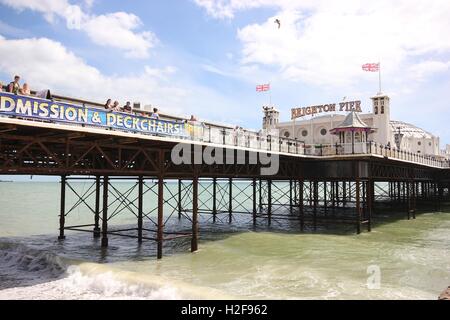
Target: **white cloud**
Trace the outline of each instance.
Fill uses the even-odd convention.
[[[149,50],[154,47],[157,42],[156,36],[152,33],[148,31],[138,32],[136,30],[142,27],[142,22],[136,15],[123,12],[118,12],[101,15],[91,15],[87,13],[78,5],[72,5],[66,0],[0,0],[0,2],[13,8],[19,10],[30,10],[40,12],[48,22],[53,23],[59,18],[65,20],[67,28],[84,31],[93,42],[99,45],[115,48],[124,51],[126,56],[136,58],[145,58],[149,56]],[[88,7],[92,6],[93,1],[84,1],[84,6]]]
[[[7,39],[0,35],[0,74],[11,78],[16,74],[20,75],[23,82],[27,82],[33,90],[50,89],[53,93],[100,102],[104,102],[109,97],[122,103],[129,101],[138,101],[145,105],[149,104],[160,107],[162,112],[187,116],[194,113],[198,118],[218,121],[227,120],[234,124],[236,120],[230,115],[243,114],[244,107],[230,97],[222,95],[211,89],[194,83],[188,78],[183,77],[174,66],[168,66],[157,68],[143,65],[143,71],[138,74],[118,74],[108,75],[88,64],[66,48],[61,43],[45,38],[31,38],[15,40]],[[4,83],[8,82],[10,78],[2,78]],[[249,111],[249,115],[253,117],[253,113]]]
[[[59,94],[84,98],[102,102],[108,98],[117,99],[121,102],[130,101],[139,101],[145,104],[149,103],[163,106],[169,110],[176,110],[188,93],[180,87],[173,84],[173,80],[170,76],[174,74],[175,70],[172,66],[161,69],[153,69],[146,66],[141,74],[133,75],[117,75],[109,76],[104,74],[94,67],[89,65],[66,48],[61,43],[45,38],[34,38],[15,40],[9,40],[0,36],[0,69],[6,74],[12,75],[17,74],[21,75],[24,81],[28,82],[33,89],[41,89],[48,88],[52,91]]]
[[[427,60],[429,61],[424,61],[417,64],[411,67],[409,71],[413,79],[420,80],[418,81],[423,81],[429,76],[434,74],[446,72],[450,69],[450,61],[446,62]]]
[[[156,36],[150,32],[135,33],[134,30],[138,28],[142,24],[139,18],[135,15],[122,12],[118,12],[110,14],[96,16],[87,20],[81,28],[85,31],[94,43],[105,46],[110,46],[124,50],[129,57],[146,58],[150,49],[156,44],[157,40]]]
[[[375,1],[347,0],[338,1],[312,0],[283,1],[255,0],[196,0],[197,4],[205,8],[213,18],[233,18],[236,12],[261,7],[273,7],[277,13],[265,21],[245,26],[239,29],[237,35],[242,44],[242,64],[275,67],[282,78],[322,86],[342,87],[357,84],[363,79],[371,79],[371,75],[361,71],[361,64],[368,62],[382,61],[382,72],[385,78],[403,78],[404,70],[425,68],[420,65],[429,60],[435,61],[435,68],[426,63],[427,73],[415,72],[417,82],[439,70],[436,64],[442,64],[433,55],[448,55],[450,51],[450,41],[443,41],[442,35],[450,34],[450,2],[445,0],[421,1],[423,0]],[[275,17],[281,19],[281,27],[279,30],[274,22]]]

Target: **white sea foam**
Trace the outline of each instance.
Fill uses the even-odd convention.
[[[109,265],[92,263],[76,263],[69,266],[68,261],[49,252],[32,249],[20,244],[2,243],[0,247],[0,274],[2,286],[0,290],[0,299],[93,299],[142,299],[157,300],[186,299],[231,298],[217,290],[199,287],[178,281],[174,281],[158,276],[118,270]]]

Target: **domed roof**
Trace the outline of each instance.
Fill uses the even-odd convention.
[[[434,137],[434,135],[418,127],[408,123],[400,121],[391,120],[390,122],[393,133],[399,132],[398,131],[400,127],[400,132],[405,136],[403,137],[423,138],[430,139]]]

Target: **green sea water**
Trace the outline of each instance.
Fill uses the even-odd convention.
[[[111,236],[108,250],[101,250],[99,241],[93,239],[90,233],[68,233],[65,242],[57,242],[60,185],[56,183],[0,183],[0,299],[40,298],[59,299],[107,299],[130,298],[134,299],[219,298],[244,299],[435,299],[450,283],[450,212],[420,213],[416,219],[375,217],[376,222],[372,232],[364,232],[358,235],[338,227],[326,230],[299,232],[292,225],[276,225],[268,229],[266,221],[260,221],[257,228],[252,228],[248,218],[236,219],[233,223],[219,222],[214,225],[206,218],[200,222],[199,252],[189,253],[189,239],[165,242],[163,260],[155,260],[154,242],[146,242],[140,247],[135,239]],[[68,215],[69,224],[92,223],[92,215],[81,206]],[[137,219],[129,212],[122,212],[115,217],[112,226],[135,225]],[[173,216],[172,227],[186,229],[190,224]],[[81,183],[74,186],[79,193],[89,190],[89,183]],[[67,209],[77,200],[68,193]],[[154,206],[154,198],[149,199],[145,207],[149,210]],[[124,183],[117,188],[127,190],[132,184]],[[169,205],[165,209],[167,216],[172,212]]]

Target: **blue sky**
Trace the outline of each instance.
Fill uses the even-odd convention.
[[[362,72],[361,64],[382,61],[383,91],[392,97],[391,118],[413,123],[441,136],[441,144],[450,143],[450,130],[447,124],[450,95],[450,41],[443,40],[450,31],[450,1],[437,0],[377,1],[342,0],[337,4],[321,0],[272,1],[268,0],[191,0],[147,1],[89,0],[0,0],[0,78],[6,83],[16,72],[35,89],[50,88],[55,92],[102,101],[110,97],[121,101],[130,100],[159,106],[162,111],[185,115],[196,114],[199,118],[240,125],[258,130],[261,125],[261,105],[268,103],[268,94],[255,93],[255,85],[271,82],[272,102],[280,109],[282,120],[289,120],[289,110],[293,107],[341,101],[342,97],[363,100],[363,111],[370,111],[370,96],[379,91],[377,74]],[[279,30],[274,23],[274,18],[280,18],[282,25]]]

